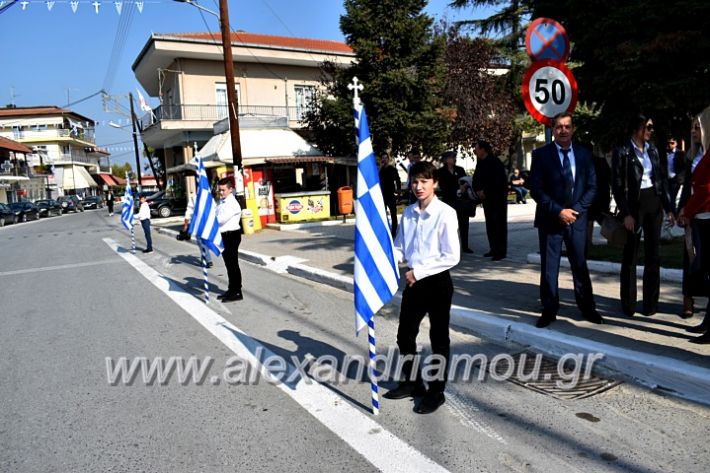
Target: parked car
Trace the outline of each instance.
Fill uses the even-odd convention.
[[[62,215],[63,211],[60,203],[53,199],[42,199],[34,202],[38,208],[40,217],[49,217],[54,215],[57,216]]]
[[[15,212],[8,206],[4,204],[0,203],[0,228],[7,224],[12,223],[17,223],[17,218]]]
[[[63,196],[58,198],[56,202],[59,202],[62,207],[64,214],[70,211],[77,212],[83,212],[84,208],[82,202],[78,197],[73,195]]]
[[[29,220],[35,220],[39,219],[39,211],[38,207],[34,204],[30,202],[16,202],[9,204],[9,208],[15,213],[16,217],[16,221],[25,222]]]
[[[184,213],[187,207],[187,198],[177,198],[166,195],[165,191],[159,191],[145,198],[150,208],[152,216],[153,215],[165,218],[169,217],[172,215],[180,213]]]
[[[98,196],[88,196],[83,199],[82,203],[84,210],[93,209],[99,209],[104,207],[104,202],[102,198]]]

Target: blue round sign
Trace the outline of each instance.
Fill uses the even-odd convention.
[[[528,55],[533,61],[548,60],[564,63],[568,59],[570,50],[570,44],[565,28],[558,22],[549,18],[538,18],[529,25],[526,34],[526,47]]]

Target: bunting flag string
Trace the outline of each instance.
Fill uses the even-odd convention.
[[[21,11],[32,11],[31,5],[44,4],[49,12],[53,12],[55,4],[69,5],[73,13],[77,13],[81,4],[92,7],[97,16],[102,12],[101,7],[105,5],[113,4],[116,12],[119,16],[122,14],[124,5],[134,4],[139,13],[143,13],[146,4],[172,3],[169,2],[138,0],[103,1],[95,0],[26,0],[16,1],[0,0],[0,13],[2,13],[15,3],[19,3]]]

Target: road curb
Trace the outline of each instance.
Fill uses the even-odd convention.
[[[588,269],[592,272],[607,274],[619,274],[621,269],[621,264],[605,261],[587,260]],[[667,282],[673,282],[682,283],[682,270],[665,268],[661,268],[660,273],[660,280]],[[540,265],[541,258],[538,253],[531,253],[527,255],[527,263]],[[569,269],[570,267],[569,261],[563,257],[560,262],[560,266]],[[637,277],[643,277],[644,266],[637,266]]]

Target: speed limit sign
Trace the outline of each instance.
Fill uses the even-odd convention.
[[[577,101],[577,84],[570,70],[561,63],[550,60],[544,60],[533,63],[525,73],[522,84],[522,95],[525,106],[534,119],[547,126],[552,126],[552,119],[561,112],[573,112]]]

